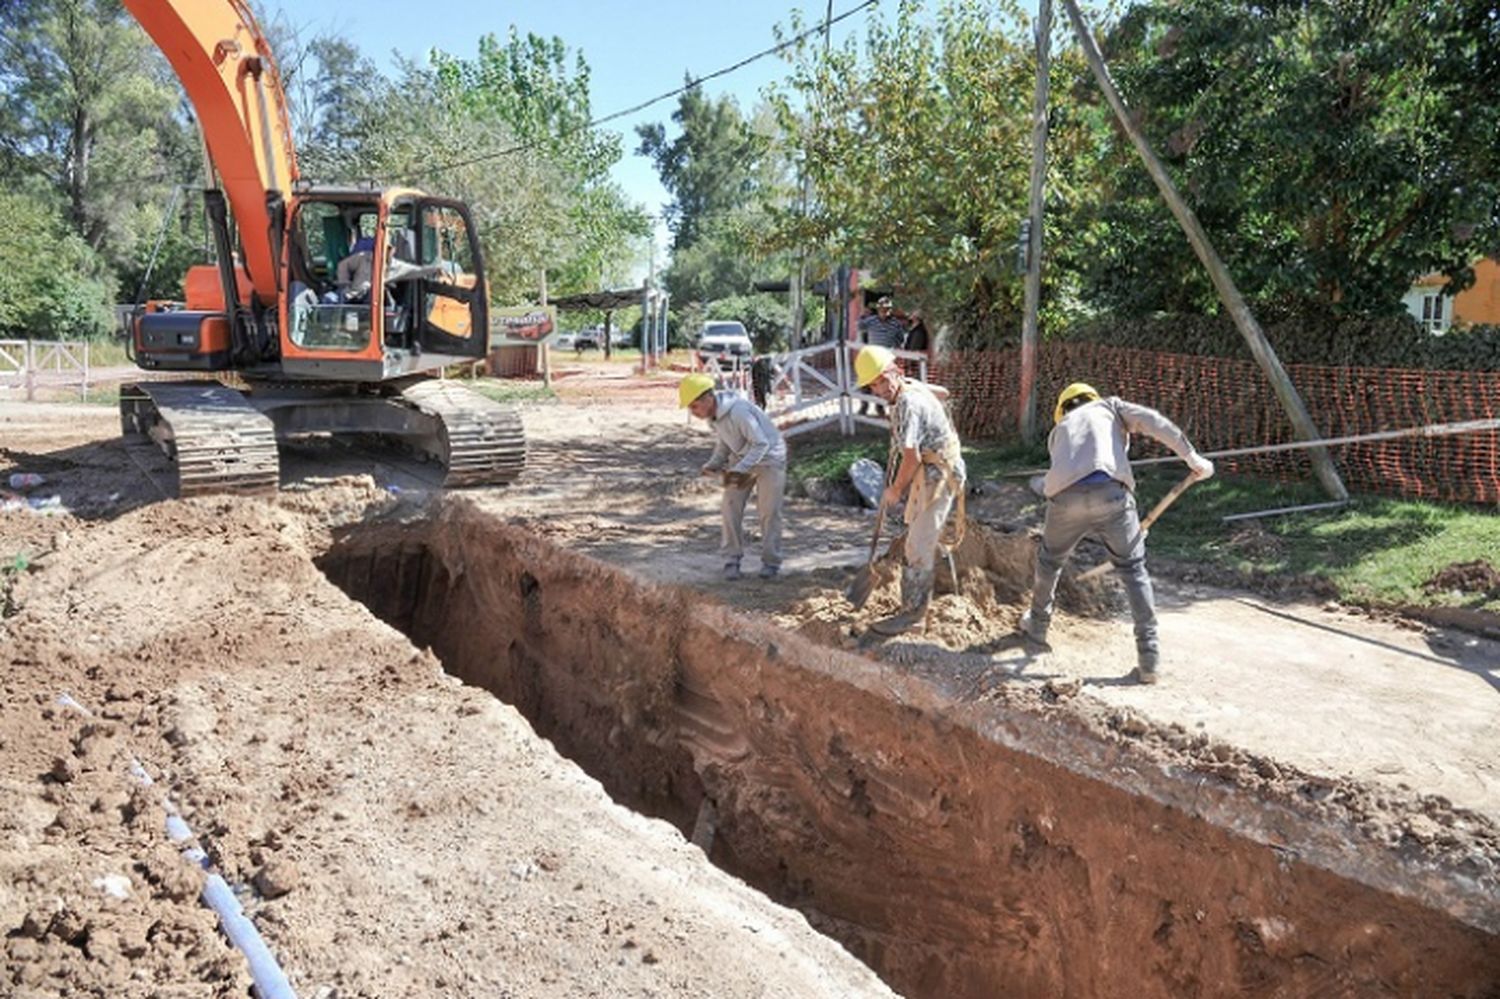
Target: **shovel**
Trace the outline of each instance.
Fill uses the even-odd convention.
[[[876,579],[875,570],[876,557],[886,511],[886,503],[883,495],[877,511],[867,563],[859,569],[854,579],[846,591],[846,597],[856,610],[862,608],[868,600],[874,588]]]
[[[1196,480],[1194,474],[1189,474],[1176,484],[1150,511],[1140,522],[1140,532],[1137,540],[1143,540],[1152,525],[1173,502],[1183,494]],[[1080,581],[1093,580],[1114,568],[1113,562],[1107,561],[1082,573],[1076,578]],[[1136,541],[1132,541],[1131,548],[1135,547]]]
[[[887,506],[883,489],[875,520],[869,555],[866,563],[858,572],[846,591],[846,597],[856,610],[862,608],[868,600],[874,588],[876,578],[874,569]],[[896,460],[899,453],[893,441],[888,452],[886,468],[885,483],[888,488],[896,475]]]

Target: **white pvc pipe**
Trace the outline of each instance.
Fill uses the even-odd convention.
[[[163,797],[166,814],[165,829],[185,860],[209,873],[199,898],[219,917],[221,926],[230,943],[246,956],[255,994],[261,999],[297,999],[295,991],[253,923],[245,914],[232,890],[223,878],[211,870],[211,864],[205,852],[193,843],[193,833],[170,799]],[[139,761],[132,757],[130,767],[132,776],[144,786],[152,786],[154,782]],[[94,716],[66,692],[57,698],[59,705],[71,708],[87,718]]]

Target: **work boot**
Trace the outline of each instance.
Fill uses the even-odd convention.
[[[742,576],[740,560],[733,560],[726,562],[723,571],[723,578],[728,581],[739,580]]]
[[[758,572],[761,579],[775,579],[779,574],[780,569],[779,565],[763,564]]]
[[[908,566],[903,568],[901,581],[902,607],[900,613],[873,623],[870,628],[874,633],[890,637],[903,634],[918,624],[924,622],[931,598],[934,575],[932,570],[922,570]]]
[[[1047,640],[1048,625],[1037,621],[1031,609],[1024,612],[1017,625],[1017,632],[1025,642],[1041,651],[1051,651],[1051,647]]]
[[[1159,652],[1155,650],[1140,650],[1138,654],[1138,665],[1132,676],[1139,684],[1150,685],[1157,683],[1159,676]]]

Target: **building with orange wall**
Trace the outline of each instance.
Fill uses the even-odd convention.
[[[1500,260],[1488,256],[1474,264],[1475,282],[1470,288],[1454,296],[1443,295],[1441,291],[1446,279],[1440,274],[1427,275],[1417,280],[1403,300],[1409,312],[1430,331],[1439,335],[1456,326],[1477,325],[1500,325]]]

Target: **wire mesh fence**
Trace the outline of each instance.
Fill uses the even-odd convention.
[[[1038,397],[1043,427],[1051,424],[1051,401],[1068,382],[1087,381],[1105,395],[1114,395],[1157,408],[1179,424],[1202,452],[1293,442],[1298,439],[1270,384],[1253,361],[1172,354],[1091,344],[1043,344],[1038,360]],[[1500,418],[1500,372],[1288,365],[1287,370],[1324,437],[1343,437],[1437,424]],[[1414,437],[1331,446],[1329,450],[1347,484],[1356,491],[1388,493],[1413,498],[1493,504],[1500,503],[1500,431],[1489,429],[1437,437]],[[937,363],[933,378],[951,388],[953,414],[961,434],[971,438],[1018,438],[1019,349],[949,353]],[[1222,469],[1282,478],[1310,477],[1310,459],[1302,450],[1226,458]],[[1165,453],[1155,442],[1138,441],[1132,457],[1152,457]]]

